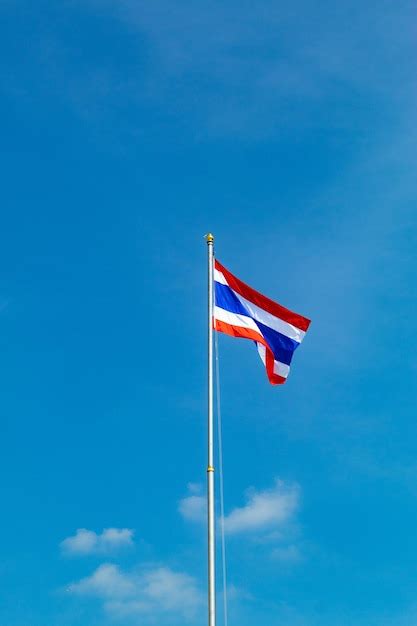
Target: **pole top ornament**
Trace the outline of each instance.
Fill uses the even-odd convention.
[[[205,237],[207,244],[212,243],[214,242],[214,238],[213,234],[209,233],[205,236]]]

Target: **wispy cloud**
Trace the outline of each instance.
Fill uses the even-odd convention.
[[[247,501],[245,505],[233,509],[225,518],[225,529],[228,534],[233,534],[257,531],[267,531],[273,529],[279,529],[284,527],[292,521],[299,507],[300,499],[300,490],[298,485],[294,484],[289,484],[277,479],[273,488],[261,491],[251,489],[247,491]]]
[[[229,537],[244,534],[257,544],[272,560],[291,565],[299,563],[304,559],[303,548],[298,544],[299,536],[299,527],[296,516],[300,506],[301,491],[299,485],[276,479],[273,487],[265,490],[248,489],[246,493],[246,502],[243,506],[234,508],[224,519],[225,532]],[[202,485],[194,484],[188,484],[188,495],[179,501],[178,510],[182,517],[187,521],[200,524],[205,522],[207,507]]]
[[[11,300],[10,298],[6,298],[4,299],[0,299],[0,313],[4,312],[9,306],[11,302]]]
[[[130,578],[120,571],[119,566],[112,564],[106,563],[101,565],[95,570],[93,574],[76,582],[69,585],[68,590],[69,592],[81,595],[89,595],[105,599],[120,599],[129,597],[135,592],[135,586]]]
[[[97,11],[110,11],[130,32],[137,30],[152,62],[138,85],[131,76],[127,97],[150,103],[161,102],[169,96],[172,110],[188,119],[188,124],[203,123],[209,134],[264,133],[286,128],[292,123],[298,127],[322,124],[321,110],[324,101],[340,103],[333,116],[326,116],[325,125],[348,126],[354,123],[352,116],[344,113],[344,103],[357,98],[357,92],[391,100],[403,96],[400,88],[393,90],[389,81],[407,70],[398,60],[412,45],[413,39],[407,11],[399,12],[386,6],[383,20],[379,11],[370,6],[354,12],[349,5],[339,4],[336,11],[317,11],[315,4],[304,0],[279,4],[266,0],[257,3],[255,7],[247,3],[207,4],[180,1],[173,5],[165,0],[156,0],[151,3],[139,3],[134,0],[88,0]],[[392,32],[404,32],[401,42],[397,41],[394,55],[391,45]],[[404,75],[402,91],[408,91],[409,82]],[[372,63],[377,48],[380,63]],[[348,33],[345,27],[347,21],[350,25]],[[385,28],[389,20],[391,29]]]
[[[192,483],[188,483],[188,495],[179,501],[178,505],[178,509],[183,518],[188,521],[197,522],[203,522],[206,517],[206,497],[202,494],[203,489],[201,485]]]
[[[110,528],[104,529],[100,535],[91,530],[81,528],[76,531],[75,535],[69,537],[63,540],[60,545],[62,552],[68,556],[83,556],[95,554],[100,555],[107,555],[117,551],[123,548],[128,548],[133,546],[133,542],[134,530],[126,528],[121,529],[115,528]]]
[[[100,566],[89,576],[68,586],[68,592],[75,595],[91,597],[102,601],[105,612],[116,618],[135,617],[152,615],[154,619],[166,617],[177,623],[178,618],[187,621],[192,619],[203,606],[204,602],[204,597],[194,578],[185,573],[176,571],[164,566],[146,568],[140,571],[123,571],[117,565],[106,563]]]
[[[280,546],[273,549],[271,555],[273,559],[282,563],[288,564],[292,564],[301,562],[304,558],[302,553],[300,547],[294,544],[291,544],[287,546]]]
[[[142,3],[132,0],[75,0],[67,5],[68,19],[77,20],[85,14],[112,18],[114,42],[123,38],[128,54],[124,62],[115,62],[111,54],[95,56],[73,70],[79,44],[64,32],[54,36],[37,36],[27,43],[37,63],[38,83],[65,98],[78,113],[92,122],[123,107],[144,107],[142,116],[129,123],[131,132],[142,134],[153,124],[151,111],[169,101],[169,106],[157,125],[176,118],[182,127],[204,136],[268,136],[295,128],[299,130],[322,126],[340,128],[358,126],[365,131],[367,119],[350,115],[352,102],[358,110],[367,96],[389,102],[408,99],[414,78],[403,58],[412,56],[414,43],[411,12],[386,5],[383,11],[370,5],[354,12],[349,5],[340,4],[330,11],[318,10],[315,4],[305,0],[279,4],[266,0],[253,5],[245,2],[213,3],[168,2],[164,0]],[[21,89],[12,72],[4,72],[2,88],[17,97]],[[393,45],[393,33],[403,34]],[[145,116],[147,126],[139,121]]]
[[[243,506],[234,508],[225,518],[225,529],[228,534],[236,534],[246,532],[267,531],[268,537],[275,538],[280,535],[279,530],[292,521],[299,507],[300,499],[300,487],[296,484],[288,484],[276,478],[273,488],[258,491],[252,487],[246,491],[246,502]],[[202,486],[190,483],[188,487],[189,494],[179,501],[178,510],[185,520],[195,522],[204,522],[206,515],[206,500]]]

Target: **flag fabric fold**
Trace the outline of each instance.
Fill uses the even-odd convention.
[[[258,292],[241,281],[220,264],[216,259],[214,265],[214,305],[213,324],[215,330],[236,337],[251,339],[256,343],[259,354],[265,366],[268,378],[271,384],[284,384],[289,374],[292,357],[295,350],[301,343],[310,324],[310,320],[291,311]]]

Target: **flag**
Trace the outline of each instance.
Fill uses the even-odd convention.
[[[310,320],[291,311],[251,288],[232,274],[215,259],[214,268],[214,315],[213,324],[215,330],[232,336],[254,340],[261,358],[265,366],[268,378],[271,384],[281,384],[285,383],[289,373],[291,361],[295,350],[301,343],[310,324]]]

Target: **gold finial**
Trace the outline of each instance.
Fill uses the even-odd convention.
[[[214,242],[214,238],[213,234],[209,233],[205,236],[205,238],[207,243],[212,243]]]

